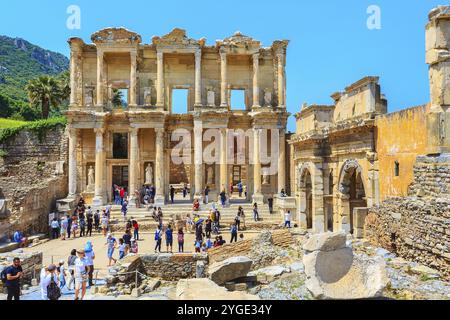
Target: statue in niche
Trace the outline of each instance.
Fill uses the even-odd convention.
[[[90,166],[88,170],[88,186],[87,188],[89,192],[92,192],[95,188],[95,175],[93,166]]]
[[[145,87],[144,90],[144,103],[146,106],[150,106],[151,104],[151,87]]]
[[[93,86],[86,86],[85,91],[85,105],[88,106],[92,106],[94,103],[94,97],[95,87]]]
[[[147,185],[151,185],[153,182],[153,169],[151,164],[149,163],[146,168],[145,171],[145,184]]]
[[[270,184],[270,180],[268,172],[269,170],[266,168],[264,168],[263,171],[263,183],[264,185],[268,185]]]
[[[266,107],[271,107],[272,105],[272,91],[271,93],[270,89],[265,89],[264,94],[264,103]]]
[[[213,174],[213,169],[210,165],[207,169],[207,185],[213,185],[214,183],[213,179],[214,177],[213,178],[214,172]]]
[[[207,92],[207,105],[210,106],[215,106],[215,93],[210,87]]]

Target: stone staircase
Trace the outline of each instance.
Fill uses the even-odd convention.
[[[246,226],[251,229],[257,224],[259,224],[266,226],[275,226],[282,223],[282,218],[278,213],[270,214],[269,210],[267,205],[259,206],[259,215],[260,221],[257,223],[253,221],[253,207],[252,203],[244,202],[246,203],[232,203],[229,207],[222,208],[219,204],[218,208],[221,214],[221,226],[227,228],[233,223],[239,207],[242,206],[245,216],[245,220]],[[192,203],[176,203],[174,204],[165,205],[162,209],[164,223],[172,220],[174,221],[186,218],[186,214],[190,214],[193,218]],[[137,220],[144,229],[149,229],[156,228],[157,224],[152,217],[152,208],[149,212],[146,208],[128,208],[127,219],[131,219],[131,217]],[[120,225],[123,223],[123,219],[120,206],[112,206],[111,217],[112,224]],[[206,219],[212,207],[212,204],[202,204],[200,211],[196,212],[202,218]]]

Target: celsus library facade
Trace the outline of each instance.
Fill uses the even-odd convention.
[[[239,33],[208,46],[205,39],[190,39],[182,29],[175,29],[165,36],[152,38],[150,43],[144,44],[140,35],[123,28],[108,28],[92,34],[92,44],[87,44],[80,38],[69,38],[71,53],[71,94],[70,107],[66,114],[69,126],[69,197],[83,196],[90,204],[103,205],[112,201],[113,185],[125,187],[131,197],[144,185],[154,185],[156,189],[156,203],[162,205],[168,200],[170,187],[189,186],[191,199],[201,198],[205,187],[210,187],[210,199],[224,190],[228,193],[240,182],[246,191],[244,200],[264,203],[269,196],[289,187],[286,170],[289,166],[285,131],[288,114],[286,110],[286,86],[285,65],[288,40],[274,41],[270,47],[263,47],[260,42]],[[186,111],[177,113],[173,96],[181,89],[186,95]],[[237,108],[231,104],[233,93],[243,96],[244,106]]]

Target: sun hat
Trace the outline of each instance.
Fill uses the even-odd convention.
[[[79,249],[78,251],[77,249],[77,253],[81,254],[85,254],[85,250],[83,249]]]

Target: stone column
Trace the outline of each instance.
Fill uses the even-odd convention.
[[[263,196],[261,186],[261,170],[260,151],[261,133],[261,129],[256,129],[255,127],[254,132],[254,140],[253,145],[254,143],[253,152],[254,152],[253,157],[254,178],[254,187],[253,202],[259,204],[257,205],[263,204]]]
[[[104,55],[103,51],[99,50],[97,52],[97,106],[101,106],[100,107],[104,105],[104,94],[103,81],[104,73],[103,75],[104,69]]]
[[[138,170],[139,166],[138,143],[138,133],[139,129],[135,128],[131,128],[129,132],[130,134],[130,146],[129,169],[129,188],[128,192],[129,196],[129,203],[130,207],[135,207],[135,192],[138,188]]]
[[[130,79],[130,99],[129,106],[132,107],[136,107],[137,105],[136,84],[137,86],[137,52],[131,50],[130,55],[131,60]]]
[[[260,94],[258,79],[259,81],[259,54],[254,54],[253,57],[253,107],[259,107],[260,105],[260,97],[259,92]]]
[[[202,90],[201,71],[202,66],[201,64],[202,54],[201,49],[200,49],[195,52],[195,106],[201,106],[202,104]]]
[[[163,107],[164,105],[164,56],[163,52],[157,52],[157,101],[156,105],[159,107]]]
[[[71,89],[70,98],[70,107],[78,106],[80,99],[78,95],[80,92],[79,84],[80,80],[81,72],[82,50],[79,45],[75,43],[71,43],[70,71],[70,85]]]
[[[280,193],[283,188],[286,192],[286,172],[285,143],[285,133],[284,129],[280,129],[279,132],[279,146],[278,167],[278,192]]]
[[[162,206],[165,204],[164,175],[164,128],[155,128],[156,136],[156,150],[155,173],[155,183],[156,191],[155,206]]]
[[[75,199],[77,194],[77,157],[76,153],[77,141],[77,129],[73,128],[69,128],[69,148],[68,153],[69,151],[68,160],[68,193],[69,193],[68,197]]]
[[[220,131],[221,135],[220,144],[220,186],[219,195],[225,187],[225,190],[227,194],[229,193],[228,176],[227,152],[227,137],[228,129],[224,128],[223,127]]]
[[[104,131],[103,127],[94,129],[96,136],[96,147],[95,170],[95,190],[93,202],[93,206],[97,207],[105,204],[107,199],[104,199],[103,184],[103,175],[105,162],[104,151]]]
[[[202,204],[203,182],[203,138],[202,140],[203,134],[203,129],[201,121],[194,121],[194,153],[195,171],[195,175],[194,198],[199,200]]]
[[[285,86],[284,73],[285,75],[284,66],[284,61],[285,55],[281,53],[277,55],[278,65],[277,69],[278,79],[278,106],[281,107],[285,107],[285,100],[284,102],[285,96],[285,92],[284,88]]]
[[[430,98],[430,106],[427,115],[427,131],[428,135],[427,154],[439,154],[450,153],[450,39],[450,23],[449,18],[450,6],[440,6],[429,12],[429,21],[426,27],[426,62],[429,66]]]
[[[228,107],[228,95],[227,88],[228,90],[227,75],[227,54],[224,52],[220,52],[221,62],[221,107]]]

